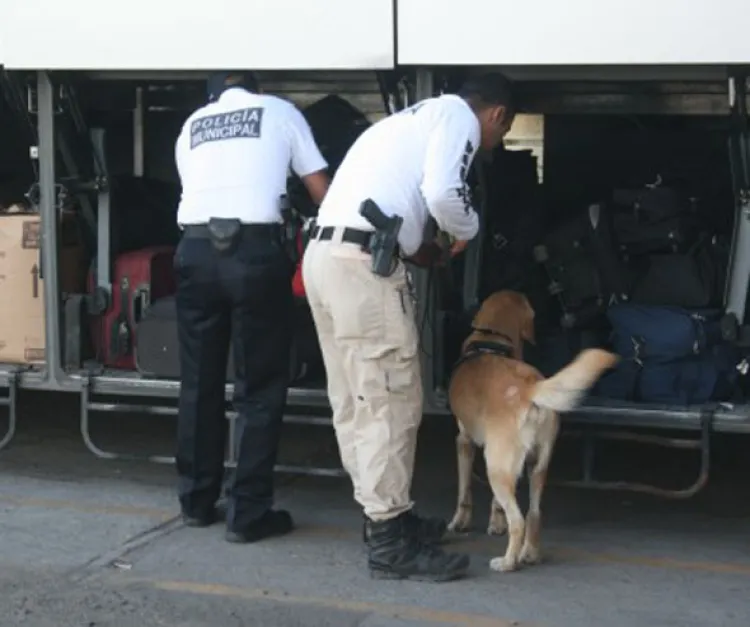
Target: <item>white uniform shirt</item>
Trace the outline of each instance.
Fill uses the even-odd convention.
[[[238,218],[244,223],[266,223],[281,222],[280,197],[285,193],[289,167],[301,177],[326,168],[327,164],[314,141],[310,127],[300,111],[291,103],[271,95],[254,94],[242,88],[232,87],[222,93],[217,100],[197,110],[187,119],[177,140],[175,150],[176,162],[182,185],[182,194],[177,216],[180,225],[205,223],[211,218]]]
[[[434,217],[440,229],[460,240],[471,240],[478,232],[478,216],[471,206],[465,177],[480,144],[480,124],[475,114],[463,99],[453,94],[421,101],[405,110],[382,119],[366,130],[354,143],[336,173],[319,211],[317,223],[321,226],[337,226],[369,230],[373,228],[359,213],[359,208],[364,199],[371,198],[386,215],[400,215],[404,219],[399,236],[399,244],[405,255],[415,254],[422,242],[425,225],[430,214]]]

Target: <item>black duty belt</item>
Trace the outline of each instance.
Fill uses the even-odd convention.
[[[345,227],[342,230],[341,242],[347,243],[358,244],[365,250],[369,250],[370,243],[373,236],[374,232]],[[322,241],[327,241],[332,240],[336,229],[341,227],[327,226],[323,227],[315,226],[312,230],[311,235],[311,239]]]
[[[240,228],[240,233],[244,234],[274,237],[278,236],[281,231],[281,224],[277,223],[257,223],[253,224],[242,224]],[[184,226],[183,233],[184,237],[200,239],[203,238],[207,239],[211,237],[207,224],[189,224]]]

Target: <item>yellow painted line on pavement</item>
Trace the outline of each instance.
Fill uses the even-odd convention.
[[[564,559],[568,559],[621,565],[626,564],[671,570],[704,572],[708,573],[750,576],[750,564],[746,564],[727,562],[703,561],[691,561],[679,560],[667,557],[632,556],[586,551],[565,547],[556,547],[551,553]]]
[[[532,627],[532,623],[523,622],[482,615],[449,611],[433,610],[416,606],[369,602],[350,601],[333,598],[290,595],[283,592],[258,589],[248,589],[218,584],[203,584],[184,581],[149,580],[136,580],[148,584],[158,589],[173,592],[225,597],[252,601],[263,600],[292,605],[303,605],[335,610],[377,614],[382,616],[447,625],[481,627]]]
[[[0,496],[0,503],[20,507],[28,507],[55,510],[69,510],[81,513],[102,514],[106,515],[148,517],[163,521],[173,518],[178,514],[177,510],[171,512],[167,510],[127,505],[106,505],[94,502],[62,499],[49,499],[29,497]]]
[[[677,559],[667,556],[627,555],[614,553],[582,550],[558,545],[554,545],[545,552],[555,558],[593,563],[612,564],[623,564],[668,570],[702,572],[706,573],[750,576],[750,563],[738,563],[718,561],[693,561]],[[0,496],[0,504],[55,510],[68,510],[80,513],[119,516],[147,517],[163,523],[179,514],[176,507],[173,511],[163,509],[124,505],[107,505],[75,500],[47,499],[28,497]],[[461,539],[451,542],[450,548],[480,556],[498,555],[505,551],[506,537],[491,537],[483,536],[465,540]],[[294,534],[293,538],[320,538],[332,540],[360,540],[360,528],[349,528],[330,526],[315,525],[300,527]]]

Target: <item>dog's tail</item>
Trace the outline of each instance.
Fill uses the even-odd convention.
[[[616,364],[619,358],[615,355],[602,349],[586,349],[579,353],[573,361],[553,376],[536,384],[531,401],[537,406],[559,412],[569,412],[580,405],[588,391],[602,374]]]

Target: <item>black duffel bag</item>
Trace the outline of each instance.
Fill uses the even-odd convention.
[[[715,238],[704,235],[688,250],[681,253],[665,253],[648,255],[633,259],[629,265],[634,278],[630,302],[635,304],[698,309],[720,306],[725,274],[723,268],[727,261]]]
[[[636,189],[622,189],[614,191],[612,199],[612,217],[614,236],[622,254],[628,257],[661,252],[682,252],[693,246],[699,227],[699,222],[695,205],[689,197],[675,189],[657,185]]]
[[[612,302],[623,302],[628,300],[631,287],[631,280],[628,268],[620,262],[613,242],[609,215],[606,207],[602,205],[591,205],[587,210],[560,226],[545,238],[543,244],[535,248],[534,255],[538,262],[543,264],[550,280],[549,292],[558,298],[563,311],[562,327],[567,328],[582,328],[603,314]]]

